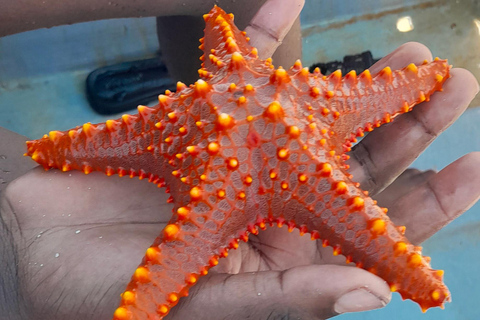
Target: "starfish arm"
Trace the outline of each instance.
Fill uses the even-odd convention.
[[[58,131],[52,131],[41,139],[27,142],[27,154],[47,169],[52,168],[58,168],[63,171],[80,170],[87,174],[93,171],[101,171],[109,175],[116,174],[133,176],[138,175],[142,178],[162,175],[165,167],[165,158],[155,146],[159,145],[163,130],[155,128],[155,124],[162,120],[165,113],[162,109],[153,109],[143,106],[139,106],[140,115],[125,115],[119,120],[109,120],[105,123],[97,124],[88,123],[64,132]]]
[[[137,176],[141,179],[145,178],[164,187],[165,181],[171,185],[179,182],[173,177],[180,164],[185,164],[185,159],[189,154],[189,146],[195,145],[207,136],[214,135],[215,124],[204,124],[212,120],[213,109],[205,101],[205,95],[212,87],[205,82],[201,80],[188,87],[181,83],[177,83],[177,92],[173,94],[167,91],[165,95],[158,95],[159,103],[154,107],[138,106],[138,115],[123,115],[119,120],[109,120],[104,123],[96,124],[87,123],[67,131],[52,131],[40,139],[27,142],[27,155],[47,169],[52,168],[58,168],[63,171],[80,170],[87,174],[93,171],[102,171],[108,175],[117,174],[121,176],[128,175],[132,177]]]
[[[204,76],[208,77],[210,73],[222,73],[227,71],[232,62],[236,63],[240,56],[252,61],[256,60],[258,56],[257,50],[248,44],[249,39],[246,34],[238,29],[233,22],[234,18],[233,14],[228,14],[216,5],[208,14],[203,15],[206,25],[204,38],[200,39],[200,47],[204,52],[200,59],[202,62],[202,67],[199,71],[200,76]]]
[[[115,314],[114,320],[132,320],[153,319],[152,315],[157,315],[157,319],[163,318],[182,296],[186,296],[189,288],[197,282],[198,278],[208,273],[208,269],[216,265],[219,258],[228,256],[228,249],[237,249],[239,240],[248,241],[248,230],[255,232],[254,228],[256,215],[254,210],[249,214],[244,213],[246,199],[245,186],[239,179],[238,165],[227,162],[219,156],[211,159],[206,170],[202,167],[195,169],[198,179],[191,179],[189,184],[175,195],[174,215],[162,232],[149,249],[122,296],[122,302]],[[192,176],[192,171],[183,173]],[[183,202],[182,206],[176,204]]]
[[[397,115],[410,111],[417,104],[428,100],[435,91],[441,90],[443,83],[449,76],[450,67],[446,60],[434,59],[436,60],[418,66],[411,64],[400,70],[392,71],[388,66],[377,74],[372,76],[368,69],[357,77],[354,71],[347,74],[341,79],[341,72],[337,71],[327,77],[319,78],[315,81],[317,86],[323,90],[319,97],[316,116],[331,125],[331,131],[335,132],[334,142],[337,147],[336,152],[349,151],[352,143],[356,141],[356,137],[363,136],[364,132],[369,132],[382,124],[391,122]]]
[[[275,132],[273,141],[262,141],[260,157],[266,160],[256,175],[256,180],[246,189],[247,199],[246,208],[255,207],[257,214],[257,225],[263,226],[267,223],[287,224],[290,230],[297,226],[301,233],[311,232],[312,240],[321,239],[324,245],[331,245],[334,249],[334,254],[344,253],[348,260],[381,277],[388,282],[393,291],[397,291],[406,299],[411,299],[418,303],[423,310],[436,306],[442,306],[445,301],[449,301],[449,292],[442,280],[442,271],[430,269],[429,257],[422,257],[420,247],[415,247],[403,236],[404,227],[396,228],[386,214],[386,210],[377,206],[375,201],[366,195],[351,178],[347,171],[341,157],[332,152],[332,140],[322,134],[322,130],[315,126],[306,125],[302,130],[284,125],[291,120],[288,116],[282,117],[281,109],[268,107],[264,114],[272,127],[270,132]]]
[[[295,226],[302,233],[311,233],[312,240],[322,241],[324,246],[328,245],[334,247],[334,255],[342,254],[346,256],[347,262],[355,262],[357,266],[375,274],[384,279],[390,286],[391,290],[399,292],[404,299],[410,299],[418,303],[424,311],[431,307],[442,306],[444,302],[450,300],[449,292],[442,280],[444,271],[431,269],[429,262],[430,258],[421,255],[421,247],[414,246],[404,236],[404,227],[395,227],[386,214],[387,209],[378,207],[375,201],[369,197],[346,176],[333,158],[317,165],[317,169],[312,171],[313,166],[304,167],[305,171],[301,172],[302,168],[298,163],[291,167],[289,176],[292,182],[285,191],[277,194],[271,203],[274,221],[287,222],[291,231]]]

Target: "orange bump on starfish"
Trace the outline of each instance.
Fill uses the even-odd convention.
[[[94,171],[145,178],[161,187],[167,185],[175,205],[172,218],[148,250],[122,297],[121,304],[113,316],[118,320],[162,319],[201,277],[242,240],[247,241],[249,233],[257,233],[268,224],[288,225],[289,229],[299,228],[302,234],[311,233],[311,239],[333,247],[335,254],[343,254],[351,262],[382,277],[390,286],[391,290],[417,302],[423,310],[438,306],[449,300],[449,292],[442,280],[443,272],[431,269],[427,258],[403,236],[404,228],[396,228],[385,213],[353,180],[344,161],[356,138],[408,111],[416,104],[428,99],[433,92],[441,89],[443,83],[449,76],[450,65],[440,59],[417,66],[412,64],[401,70],[384,69],[375,76],[367,70],[359,75],[349,72],[343,79],[340,71],[323,77],[318,69],[312,74],[297,61],[291,69],[275,68],[270,59],[260,60],[256,49],[250,46],[244,33],[239,31],[233,23],[233,15],[228,15],[216,6],[204,17],[206,24],[205,37],[200,40],[204,53],[202,67],[199,72],[201,79],[189,87],[179,82],[176,93],[166,92],[154,108],[139,106],[139,115],[126,115],[119,119],[96,125],[88,123],[66,132],[53,131],[42,139],[27,142],[28,155],[47,169]]]

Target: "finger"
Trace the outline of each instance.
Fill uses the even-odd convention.
[[[304,0],[267,0],[247,26],[245,30],[250,38],[250,44],[258,49],[259,56],[263,59],[270,57],[281,43],[299,15],[304,5]]]
[[[287,34],[282,41],[282,43],[276,50],[272,56],[273,63],[277,66],[283,66],[288,67],[293,66],[297,59],[301,59],[302,55],[302,40],[300,18],[299,16],[295,21],[290,30]]]
[[[377,201],[379,206],[388,208],[392,206],[395,201],[410,192],[417,187],[422,184],[427,182],[430,178],[437,173],[433,170],[421,171],[417,169],[411,169],[406,170],[391,184],[385,189],[374,197]]]
[[[386,305],[391,299],[391,292],[385,281],[362,269],[345,266],[316,265],[296,267],[285,271],[269,271],[245,273],[235,275],[217,274],[202,278],[197,285],[192,288],[188,297],[181,299],[179,305],[172,309],[171,313],[165,319],[171,320],[178,319],[186,320],[193,319],[199,320],[232,319],[242,319],[253,318],[257,319],[278,318],[325,319],[341,313],[362,311],[380,308]]]
[[[466,155],[448,166],[431,178],[424,184],[419,186],[401,198],[390,208],[388,213],[395,224],[406,226],[406,236],[413,243],[418,244],[424,241],[471,207],[480,197],[480,169],[480,152],[475,152]]]
[[[395,50],[380,60],[372,66],[369,69],[372,74],[375,74],[379,72],[384,68],[388,66],[392,69],[400,69],[411,63],[417,64],[421,64],[424,60],[431,61],[432,59],[432,55],[429,49],[424,45],[420,43],[414,42],[408,42],[398,47],[396,50]]]
[[[456,120],[465,110],[478,91],[478,84],[475,78],[469,71],[462,69],[454,69],[450,72],[452,76],[444,85],[444,91],[435,93],[430,100],[417,106],[410,112],[399,117],[393,123],[384,126],[374,131],[353,148],[349,164],[355,180],[361,183],[363,189],[368,190],[374,195],[390,184],[400,173],[404,171],[433,140]]]
[[[361,183],[363,189],[368,190],[373,195],[377,194],[382,188],[387,186],[395,178],[392,177],[390,181],[378,181],[382,172],[377,169],[378,165],[378,160],[374,161],[369,156],[371,146],[379,139],[372,139],[377,135],[383,136],[377,132],[385,130],[386,124],[368,135],[368,140],[374,140],[369,144],[366,137],[358,145],[354,147],[349,161],[350,171],[354,176],[355,180]],[[433,58],[430,51],[424,44],[414,42],[405,43],[370,67],[370,72],[374,74],[379,72],[384,68],[388,66],[393,69],[399,69],[410,63],[420,64],[425,60],[429,61]],[[398,118],[394,123],[398,123]],[[397,176],[394,174],[391,176]]]

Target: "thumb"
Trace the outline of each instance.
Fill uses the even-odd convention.
[[[251,39],[250,44],[258,49],[258,51],[260,58],[265,59],[272,56],[276,49],[278,48],[298,17],[304,5],[305,0],[267,0],[247,26],[245,30]]]
[[[179,319],[215,320],[220,319],[268,319],[280,317],[307,319],[326,319],[342,313],[365,311],[383,307],[391,300],[391,293],[385,281],[362,269],[347,266],[325,265],[314,265],[297,267],[284,271],[268,271],[245,273],[235,275],[223,274],[215,274],[202,278],[197,285],[192,288],[188,297],[182,299],[166,318],[170,320]]]

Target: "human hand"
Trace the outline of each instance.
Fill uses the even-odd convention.
[[[30,302],[35,319],[102,319],[110,317],[125,284],[153,238],[158,234],[170,216],[170,207],[165,204],[166,196],[154,186],[140,181],[121,183],[115,178],[96,173],[86,176],[77,172],[63,174],[57,171],[44,172],[36,170],[16,181],[9,187],[2,203],[4,217],[8,222],[17,221],[22,232],[13,231],[19,255],[20,280],[23,298]],[[382,280],[364,270],[343,266],[344,258],[331,256],[331,249],[324,248],[316,241],[290,233],[285,229],[269,228],[235,250],[195,286],[191,290],[189,296],[173,309],[167,319],[211,319],[220,318],[244,319],[249,316],[260,319],[283,315],[296,316],[311,319],[325,319],[342,311],[357,311],[381,306],[390,300],[389,288]],[[389,125],[376,130],[361,142],[354,151],[350,162],[354,179],[361,182],[363,188],[375,194],[389,184],[431,141],[433,136],[447,126],[463,111],[478,89],[472,75],[462,70],[452,70],[453,78],[446,82],[444,92],[435,94],[430,102],[416,107],[412,113],[404,115]],[[416,175],[410,170],[378,196],[386,207],[392,204],[389,213],[394,222],[407,225],[407,236],[415,243],[419,243],[464,211],[479,195],[472,187],[480,181],[478,154],[472,154],[461,159],[437,174]],[[413,61],[420,62],[430,54],[424,47],[416,44],[408,44],[383,60],[394,68],[401,67]],[[423,190],[423,196],[416,201],[405,201],[419,194]],[[418,119],[428,119],[425,125],[417,124]],[[402,131],[402,139],[397,141],[398,131]],[[456,187],[460,192],[454,195],[450,192]],[[376,65],[372,70],[381,69],[384,65]]]

